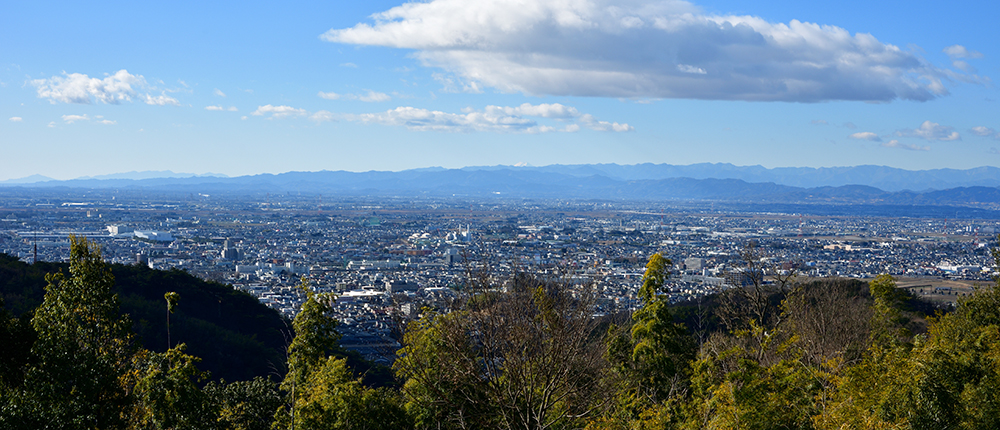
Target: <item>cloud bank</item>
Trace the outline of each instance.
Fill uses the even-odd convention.
[[[765,101],[816,102],[831,100],[889,101],[899,99],[926,101],[949,93],[942,80],[978,81],[979,77],[937,68],[916,54],[882,42],[866,32],[853,34],[840,27],[803,22],[772,23],[756,17],[706,14],[692,4],[682,0],[555,0],[528,2],[513,0],[433,0],[407,3],[372,16],[374,22],[326,32],[320,37],[330,42],[412,49],[424,65],[444,69],[464,81],[460,87],[476,89],[486,85],[502,91],[541,95]],[[950,48],[949,54],[970,58],[974,55],[963,48]]]

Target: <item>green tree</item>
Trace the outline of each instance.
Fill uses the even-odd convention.
[[[170,316],[175,310],[180,298],[179,294],[175,292],[168,292],[164,294],[164,299],[166,300],[167,310],[166,318],[167,338],[168,349],[173,347],[170,338]]]
[[[247,381],[236,381],[228,384],[224,381],[216,382],[211,382],[204,388],[218,412],[217,427],[230,430],[270,430],[274,419],[274,412],[282,406],[283,400],[276,383],[260,377]]]
[[[34,362],[27,369],[23,391],[12,397],[14,406],[5,411],[27,427],[44,428],[94,428],[107,429],[124,428],[130,401],[128,386],[131,358],[137,349],[128,317],[119,314],[117,297],[112,292],[115,280],[101,257],[100,248],[84,239],[71,236],[69,278],[61,272],[46,276],[48,284],[43,302],[36,310],[31,322],[38,337],[32,348]]]
[[[910,428],[909,418],[913,410],[906,405],[912,391],[915,378],[919,371],[916,367],[915,356],[906,336],[899,307],[901,297],[891,276],[883,274],[870,281],[869,288],[873,300],[869,346],[861,362],[830,377],[834,385],[824,394],[831,399],[813,421],[818,428],[879,429]]]
[[[346,365],[346,359],[330,355],[340,351],[338,344],[340,337],[336,330],[337,321],[328,315],[330,309],[323,297],[317,297],[304,280],[300,286],[307,298],[293,322],[295,335],[288,349],[288,372],[280,388],[287,393],[286,406],[279,409],[275,416],[275,428],[304,429],[353,429],[406,428],[407,417],[400,404],[388,391],[367,389],[352,376]]]
[[[206,377],[196,366],[198,359],[184,353],[185,345],[181,344],[162,353],[142,351],[134,357],[137,377],[133,394],[135,399],[134,408],[131,413],[131,427],[147,429],[209,429],[215,424],[217,412],[211,398],[196,385]]]
[[[655,401],[662,401],[668,398],[679,389],[689,363],[695,356],[695,344],[684,326],[673,321],[667,292],[662,290],[668,277],[671,262],[657,252],[649,258],[641,287],[638,294],[643,306],[633,314],[631,333],[633,346],[631,358],[636,379],[641,390],[648,394]]]
[[[0,344],[3,348],[3,352],[0,356],[0,395],[6,389],[20,388],[23,384],[25,367],[31,358],[31,349],[37,337],[30,320],[32,314],[26,313],[19,317],[13,317],[3,306],[3,299],[0,297]]]
[[[626,426],[645,428],[662,427],[678,419],[678,408],[683,402],[687,387],[690,362],[695,358],[696,346],[683,324],[675,323],[664,286],[669,274],[670,260],[657,253],[649,257],[642,285],[637,293],[643,306],[631,315],[631,327],[622,328],[612,324],[607,333],[607,355],[613,370],[609,379],[615,387],[615,406],[600,421],[590,424],[595,428]]]
[[[603,411],[610,403],[604,383],[608,364],[603,355],[603,339],[592,314],[591,298],[585,293],[574,297],[563,284],[542,282],[530,276],[518,275],[502,286],[484,282],[468,288],[470,298],[460,309],[444,315],[428,312],[408,327],[395,367],[398,376],[405,381],[403,390],[409,410],[420,428],[516,428],[528,429],[569,428],[583,425],[586,419]]]

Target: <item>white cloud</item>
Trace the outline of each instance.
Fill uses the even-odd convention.
[[[580,121],[582,125],[597,131],[612,131],[619,132],[634,131],[633,127],[627,124],[622,124],[615,122],[599,121],[589,114],[585,114],[580,117]]]
[[[37,88],[38,97],[49,99],[53,103],[58,102],[84,104],[89,104],[94,100],[109,104],[118,104],[122,101],[130,101],[136,94],[135,87],[144,87],[147,83],[142,75],[133,75],[123,69],[103,79],[92,78],[85,74],[74,73],[45,79],[32,80],[31,84]]]
[[[116,121],[108,120],[101,120],[96,122],[99,124],[110,125],[112,125],[116,124]]]
[[[224,108],[223,106],[219,105],[210,105],[212,106],[207,106],[203,109],[213,111],[226,111],[235,112],[239,110],[234,106],[230,106],[229,108]]]
[[[976,69],[967,62],[961,59],[976,59],[984,57],[982,53],[974,51],[970,51],[962,45],[952,45],[943,50],[952,60],[953,67],[969,73],[975,73]]]
[[[153,105],[166,106],[164,105],[181,106],[178,100],[165,94],[162,94],[158,96],[152,96],[148,95],[143,96],[146,104]]]
[[[85,114],[86,115],[64,115],[61,117],[64,122],[68,124],[71,124],[77,121],[89,121],[89,116]]]
[[[891,140],[888,142],[883,143],[879,146],[890,148],[894,148],[915,151],[929,151],[931,147],[927,146],[921,146],[909,144],[902,144],[895,140]]]
[[[56,127],[56,123],[55,121],[51,121],[47,126],[49,128],[54,128]]]
[[[358,96],[358,100],[366,102],[382,102],[390,100],[391,98],[390,96],[384,93],[376,92],[369,90],[367,94]]]
[[[991,137],[995,139],[1000,139],[1000,132],[992,128],[983,126],[977,126],[970,129],[969,132],[977,136],[984,137]]]
[[[338,100],[342,99],[347,100],[359,100],[365,102],[382,102],[390,100],[392,98],[387,94],[368,90],[367,94],[340,94],[332,92],[324,92],[320,91],[318,94],[319,97],[329,100]]]
[[[953,141],[960,140],[959,132],[955,132],[953,127],[947,126],[941,126],[940,124],[929,121],[924,121],[918,129],[905,129],[896,131],[896,135],[902,137],[911,137],[924,139],[930,141]]]
[[[308,114],[307,110],[294,108],[286,105],[275,106],[269,105],[259,106],[251,115],[256,116],[260,116],[268,114],[272,114],[268,119],[279,118],[283,118],[293,116],[303,116]]]
[[[849,138],[854,139],[865,140],[879,142],[882,140],[876,133],[870,132],[860,132],[849,135]]]
[[[453,76],[447,76],[441,73],[432,73],[432,78],[442,84],[442,91],[452,93],[463,93],[478,94],[483,92],[482,90],[476,82],[467,82]]]
[[[459,113],[451,113],[411,107],[400,107],[386,112],[343,116],[346,120],[367,123],[373,123],[396,126],[404,126],[411,130],[420,131],[475,132],[527,133],[531,134],[552,132],[560,130],[550,125],[540,124],[530,117],[553,119],[557,121],[575,121],[560,131],[572,132],[580,130],[581,126],[598,131],[611,131],[622,132],[635,130],[631,125],[597,120],[592,115],[579,113],[577,109],[559,104],[547,104],[533,105],[526,103],[516,107],[488,106],[482,110],[468,108]]]
[[[329,30],[320,37],[329,42],[412,49],[425,66],[441,68],[450,75],[440,78],[447,90],[469,90],[489,86],[502,91],[541,95],[673,98],[815,102],[830,100],[890,101],[896,99],[929,100],[948,93],[942,80],[953,79],[981,82],[980,78],[937,68],[917,54],[880,41],[866,32],[853,34],[840,27],[796,21],[775,24],[754,16],[712,15],[683,0],[556,0],[525,2],[517,0],[434,0],[408,3],[373,15],[373,23],[360,23],[350,28]],[[450,76],[464,83],[449,86]]]
[[[149,86],[145,78],[141,75],[133,75],[123,69],[111,75],[107,75],[104,79],[92,78],[85,74],[75,73],[44,79],[33,80],[29,83],[37,88],[38,97],[48,99],[53,104],[57,102],[81,104],[91,104],[94,100],[107,104],[119,104],[124,101],[131,101],[134,97],[143,100],[146,104],[163,106],[167,105],[180,106],[179,100],[164,94],[168,91],[164,91],[158,96],[154,96],[147,93],[139,93],[139,89],[156,89]],[[179,81],[183,85],[187,86],[183,81]]]
[[[953,59],[968,58],[978,59],[983,57],[982,53],[974,51],[970,51],[962,45],[954,45],[947,47],[943,50],[949,57]]]
[[[321,110],[310,115],[309,119],[318,122],[331,122],[336,121],[335,115],[330,112],[325,110]]]
[[[9,118],[9,121],[14,122],[22,122],[24,118],[15,116]]]
[[[699,74],[703,74],[701,75],[708,74],[706,70],[698,67],[682,64],[677,65],[677,70],[684,73]]]
[[[226,97],[226,94],[220,90],[216,88],[213,93],[217,96],[224,97]]]
[[[970,129],[970,133],[974,134],[974,135],[986,137],[995,134],[996,132],[994,129],[983,126],[977,126]]]
[[[534,116],[546,118],[560,118],[565,119],[578,117],[582,115],[575,108],[562,105],[558,103],[552,104],[546,104],[532,105],[528,103],[524,103],[517,107],[486,106],[486,111],[491,112],[501,112],[507,115],[515,115]]]
[[[349,62],[345,63],[341,63],[340,66],[343,67],[354,68],[358,68],[358,66],[356,64]]]

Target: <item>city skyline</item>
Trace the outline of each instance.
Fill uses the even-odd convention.
[[[918,170],[1000,165],[1000,120],[996,115],[997,44],[990,22],[998,6],[980,1],[924,4],[850,1],[827,5],[770,2],[752,5],[728,1],[608,2],[589,0],[540,2],[435,0],[426,2],[180,4],[169,9],[126,3],[55,5],[43,3],[7,4],[0,8],[0,38],[5,44],[0,81],[0,130],[7,159],[0,181],[38,174],[58,179],[136,171],[170,171],[237,175],[325,170],[363,171],[506,164],[666,163],[679,165],[712,162],[771,167],[826,167],[871,164]]]

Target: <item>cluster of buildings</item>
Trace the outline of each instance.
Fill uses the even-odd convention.
[[[60,261],[68,258],[68,235],[82,236],[101,244],[105,258],[112,263],[145,265],[159,269],[175,268],[246,291],[291,319],[304,299],[300,286],[304,282],[315,291],[326,294],[344,337],[341,343],[373,359],[383,359],[398,347],[400,326],[426,309],[446,309],[470,283],[485,282],[500,286],[520,271],[565,283],[578,292],[597,294],[595,313],[612,313],[633,310],[639,305],[636,295],[649,256],[659,251],[674,263],[668,285],[672,301],[694,300],[719,290],[745,284],[756,275],[794,274],[801,277],[873,277],[884,272],[901,277],[942,277],[989,281],[995,273],[990,252],[1000,227],[998,220],[957,220],[736,213],[678,209],[652,203],[497,200],[493,201],[348,198],[332,200],[306,196],[229,197],[183,196],[127,196],[108,191],[87,196],[0,196],[0,251],[26,260]]]

